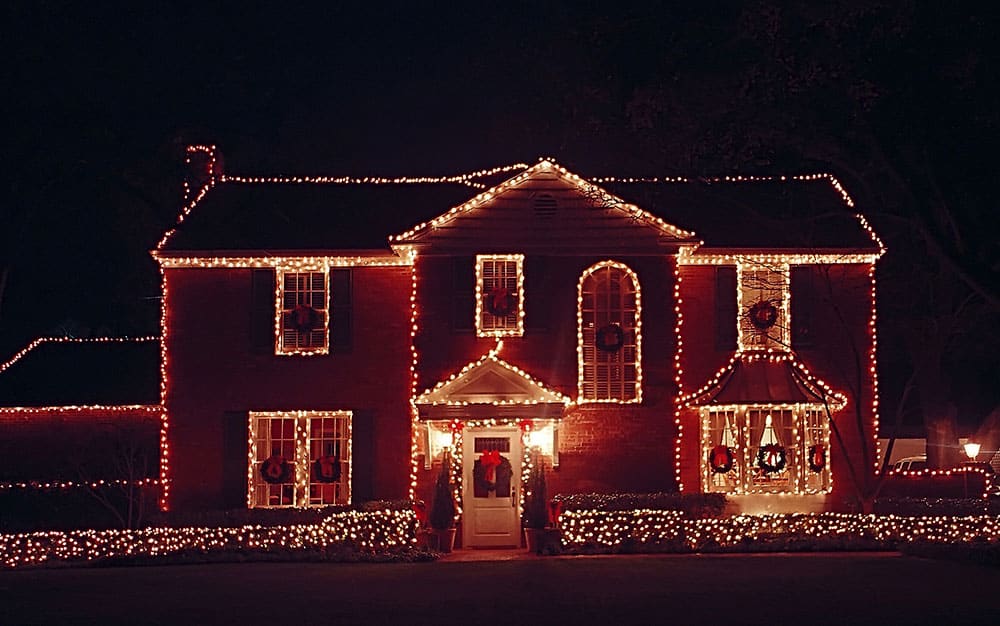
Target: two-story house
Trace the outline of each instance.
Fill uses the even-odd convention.
[[[864,474],[877,428],[874,265],[884,249],[839,183],[829,175],[710,179],[586,179],[549,160],[444,178],[254,177],[226,174],[213,147],[189,148],[194,177],[178,223],[152,252],[162,271],[160,506],[177,510],[331,505],[377,498],[429,498],[443,454],[451,454],[462,511],[462,540],[465,546],[516,545],[519,541],[523,474],[530,448],[541,452],[551,493],[681,491],[721,492],[746,501],[782,494],[798,508],[834,508],[851,490],[848,467]]]

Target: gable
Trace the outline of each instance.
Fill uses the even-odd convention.
[[[556,391],[550,389],[521,370],[497,357],[496,350],[492,350],[477,361],[470,363],[448,379],[429,389],[414,400],[422,418],[446,417],[455,409],[467,415],[484,412],[496,416],[503,415],[513,411],[524,417],[561,414],[563,407],[570,403],[570,399]]]
[[[599,249],[606,253],[660,254],[674,250],[682,243],[695,242],[694,234],[678,228],[624,200],[546,160],[441,215],[393,238],[393,243],[425,246],[440,252],[474,252],[544,251],[548,254],[570,253]]]

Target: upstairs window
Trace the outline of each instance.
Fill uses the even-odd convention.
[[[329,352],[328,315],[329,286],[327,273],[323,271],[285,271],[279,273],[276,316],[277,338],[276,350],[278,354],[325,354]]]
[[[641,402],[641,344],[640,325],[641,301],[638,281],[633,271],[623,264],[607,261],[588,268],[581,277],[578,288],[578,389],[580,402]]]
[[[478,337],[495,337],[522,336],[524,327],[523,278],[523,269],[524,255],[516,254],[507,255],[478,255],[476,259],[476,328]]]
[[[739,318],[738,326],[739,336],[739,349],[744,350],[765,350],[769,349],[785,351],[790,347],[789,304],[789,265],[780,263],[770,264],[754,261],[738,263],[737,267],[739,284],[737,289]]]

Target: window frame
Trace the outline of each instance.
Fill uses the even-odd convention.
[[[476,336],[500,338],[505,337],[521,337],[524,333],[524,320],[525,316],[524,299],[524,254],[482,254],[476,256],[475,315]],[[504,318],[504,327],[487,327],[487,321],[491,324],[498,318],[487,311],[484,302],[486,290],[484,283],[488,279],[484,267],[486,263],[514,263],[514,276],[507,275],[506,271],[500,279],[513,282],[507,287],[516,293],[516,311]],[[494,270],[494,281],[496,275]]]
[[[598,403],[638,404],[642,402],[642,321],[641,286],[636,272],[624,263],[608,260],[595,264],[584,270],[578,281],[577,302],[578,404]],[[585,308],[587,282],[599,272],[613,270],[621,272],[622,278],[630,280],[634,299],[634,307],[627,307],[625,301],[627,296],[621,291],[617,309],[619,319],[610,321],[621,326],[625,336],[622,348],[613,354],[621,359],[615,364],[622,375],[620,380],[614,382],[609,369],[607,397],[599,397],[597,372],[600,364],[597,360],[588,364],[587,351],[596,356],[599,352],[594,345],[597,329],[596,316],[600,314],[596,304],[592,314],[596,318],[585,327],[588,312]],[[634,390],[630,397],[613,397],[616,390],[623,396],[627,386],[632,386]],[[634,381],[628,381],[623,373],[630,367],[634,368]],[[634,355],[634,360],[623,360],[629,348]],[[625,317],[630,313],[633,321],[632,327],[627,327]],[[594,371],[594,381],[588,381],[587,371]],[[602,314],[611,317],[611,308]],[[588,395],[588,386],[593,389],[593,393]],[[620,389],[612,390],[616,384]]]
[[[275,289],[275,310],[274,315],[275,355],[294,355],[305,356],[330,354],[330,305],[331,297],[329,268],[323,267],[307,267],[288,269],[277,268],[276,272]],[[321,274],[323,282],[322,308],[317,308],[314,303],[314,296],[310,296],[310,305],[323,317],[320,325],[323,334],[322,345],[294,346],[286,345],[285,316],[289,309],[285,308],[286,288],[286,278],[291,275],[301,275],[304,274],[312,275]],[[315,293],[319,290],[311,288],[307,290],[301,290],[302,293]]]
[[[775,494],[815,495],[831,493],[832,479],[830,464],[830,426],[824,408],[813,405],[764,405],[736,405],[703,407],[701,411],[702,429],[700,472],[703,492],[734,494]],[[756,463],[760,440],[765,429],[767,415],[772,415],[772,424],[779,443],[786,450],[786,468],[777,476],[765,476]],[[733,468],[727,473],[714,472],[710,464],[710,455],[713,447],[724,444],[725,420],[727,416],[730,421],[733,462]],[[822,471],[814,472],[809,467],[809,450],[814,445],[824,445],[825,463]]]
[[[790,265],[786,263],[771,263],[761,260],[748,260],[737,261],[737,342],[739,351],[766,350],[787,352],[791,350],[790,279]],[[776,337],[769,328],[766,332],[757,328],[750,322],[750,310],[759,299],[752,301],[744,296],[755,288],[752,283],[761,283],[757,276],[760,272],[768,276],[763,280],[768,286],[768,295],[780,298],[777,320],[773,327],[778,331]]]
[[[352,503],[353,433],[353,411],[289,411],[249,412],[248,433],[247,508],[311,508],[325,506],[348,505]],[[342,475],[339,481],[328,483],[312,480],[312,467],[319,458],[314,456],[313,420],[333,420],[334,436],[329,440],[340,459]],[[287,461],[293,465],[291,482],[271,484],[261,479],[259,470],[262,462],[275,453],[270,425],[275,421],[291,423],[292,438],[281,436],[279,442],[292,442],[293,458]],[[327,494],[332,494],[332,501],[324,502]],[[261,434],[261,427],[265,423],[266,433]],[[287,452],[288,446],[283,445],[282,453]]]

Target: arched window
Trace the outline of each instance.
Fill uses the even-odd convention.
[[[639,284],[634,272],[625,265],[612,261],[604,261],[587,269],[581,277],[578,288],[578,389],[580,402],[641,402],[641,305]]]

